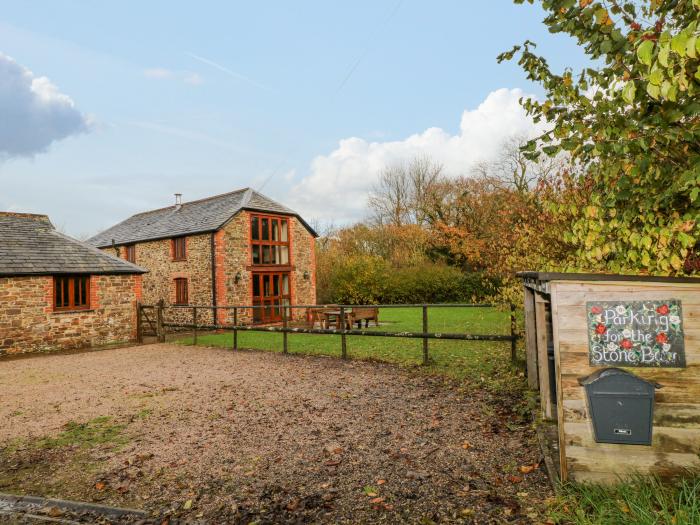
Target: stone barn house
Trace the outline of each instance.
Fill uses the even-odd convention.
[[[136,340],[136,302],[140,299],[142,275],[146,270],[56,231],[46,215],[0,212],[0,354],[52,351],[130,342]]]
[[[148,269],[143,282],[143,303],[154,304],[161,300],[172,306],[232,306],[259,305],[268,307],[241,312],[242,319],[263,323],[278,322],[282,316],[281,306],[288,304],[314,304],[316,300],[315,232],[304,219],[292,210],[251,189],[247,188],[182,204],[179,193],[173,206],[137,214],[97,235],[88,241],[95,246]],[[191,320],[191,308],[171,308],[168,317],[180,320]],[[230,310],[217,309],[217,324],[231,322]],[[198,311],[198,322],[212,322],[212,308]],[[304,312],[293,310],[295,317],[301,317]]]

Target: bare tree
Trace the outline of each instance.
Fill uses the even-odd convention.
[[[488,162],[481,162],[475,165],[471,171],[473,176],[484,178],[491,178],[521,193],[527,192],[533,189],[537,181],[549,178],[564,166],[564,159],[559,157],[551,158],[543,154],[535,161],[527,159],[522,149],[528,141],[528,137],[524,135],[512,135],[503,141],[498,155],[495,160]]]
[[[431,187],[441,178],[442,166],[435,163],[427,157],[416,157],[407,164],[401,163],[386,167],[381,173],[378,181],[373,187],[368,200],[368,205],[373,215],[372,220],[377,224],[388,224],[400,226],[407,224],[422,224],[426,221],[425,206],[425,199]]]

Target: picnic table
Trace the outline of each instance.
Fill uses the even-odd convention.
[[[310,309],[308,315],[309,323],[312,328],[317,320],[323,329],[328,329],[333,323],[336,329],[340,329],[342,325],[349,329],[356,323],[361,327],[362,321],[365,320],[365,326],[368,326],[370,320],[374,320],[378,327],[378,308],[358,307],[349,308],[342,310],[338,307],[333,307],[316,308]]]

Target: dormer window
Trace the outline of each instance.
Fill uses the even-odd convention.
[[[289,219],[282,217],[264,215],[251,215],[251,241],[252,265],[289,265]]]

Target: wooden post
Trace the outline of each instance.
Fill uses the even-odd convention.
[[[143,343],[143,333],[141,314],[141,302],[136,300],[136,339],[139,344]]]
[[[158,342],[165,342],[164,320],[163,318],[164,300],[162,299],[158,301],[156,311],[156,336]]]
[[[238,308],[234,306],[233,311],[233,349],[236,350],[238,349],[238,332],[237,328],[238,322]]]
[[[347,359],[347,348],[345,319],[345,308],[341,306],[340,311],[340,317],[337,326],[341,327],[341,355],[343,359]]]
[[[549,370],[549,361],[547,353],[547,343],[548,337],[546,323],[546,304],[548,301],[540,294],[536,294],[535,299],[536,334],[538,361],[539,372],[540,400],[543,418],[551,419],[553,414],[552,407],[551,393],[549,382],[550,377]]]
[[[423,365],[426,366],[429,364],[429,343],[427,337],[423,337]],[[423,332],[424,334],[428,332],[428,307],[424,304],[422,307],[422,318]]]
[[[286,354],[288,353],[288,334],[286,331],[288,325],[287,316],[287,309],[286,305],[284,305],[282,311],[283,309],[283,327],[285,331],[283,333],[283,353]]]
[[[194,328],[193,341],[193,345],[197,345],[198,340],[197,327],[197,307],[193,305],[193,324]]]
[[[538,377],[537,343],[536,332],[535,309],[535,295],[532,289],[525,287],[524,292],[525,335],[526,339],[526,369],[529,389],[538,390],[539,386]]]
[[[517,328],[515,310],[515,304],[510,304],[510,330],[512,339],[511,340],[511,362],[516,364],[517,358],[517,338],[516,340],[517,332]]]

